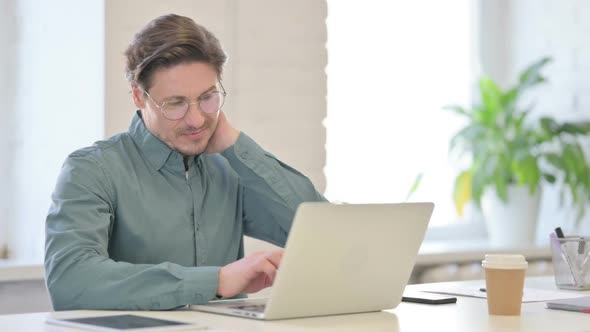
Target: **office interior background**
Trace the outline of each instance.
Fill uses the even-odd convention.
[[[423,174],[420,184],[410,201],[435,201],[436,207],[425,242],[436,243],[447,250],[444,243],[485,242],[487,237],[481,214],[475,208],[459,218],[452,201],[453,184],[462,162],[448,158],[449,138],[464,124],[460,117],[442,108],[449,104],[469,105],[477,100],[476,79],[487,74],[504,87],[513,83],[523,67],[546,55],[555,60],[544,71],[549,82],[530,93],[535,103],[534,116],[549,115],[564,121],[590,121],[590,43],[586,40],[590,32],[590,2],[579,0],[483,0],[419,1],[259,0],[248,1],[64,0],[45,1],[23,0],[0,0],[0,101],[0,172],[3,176],[0,191],[0,269],[9,269],[12,261],[41,268],[44,248],[44,221],[60,166],[70,152],[127,129],[134,110],[124,73],[123,51],[135,33],[152,18],[171,12],[188,16],[217,34],[229,56],[223,79],[228,95],[224,110],[232,123],[267,149],[308,176],[329,200],[353,203],[404,202],[417,175]],[[558,192],[546,184],[543,193],[535,244],[546,247],[548,233],[557,225],[574,232],[574,213],[559,206]],[[1,301],[23,302],[22,308],[47,310],[42,280],[15,275],[0,282],[0,293],[7,292]],[[457,277],[460,265],[446,262],[441,280]],[[590,235],[590,214],[586,214],[575,231]],[[0,312],[23,310],[12,304],[8,310],[0,302]],[[590,152],[590,145],[584,144],[587,156]],[[249,241],[252,247],[264,245]]]

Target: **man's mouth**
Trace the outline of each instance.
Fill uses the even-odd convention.
[[[200,138],[204,134],[206,130],[204,128],[202,129],[190,131],[185,132],[183,135],[188,137],[191,139],[196,139]]]

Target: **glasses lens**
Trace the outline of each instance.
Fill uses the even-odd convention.
[[[199,105],[202,111],[206,113],[213,113],[218,111],[222,107],[224,100],[223,93],[216,91],[214,92],[208,93],[200,98]]]
[[[163,114],[164,112],[165,117],[171,120],[175,120],[183,118],[187,111],[189,105],[187,101],[181,100],[177,100],[179,101],[174,101],[165,103],[162,108]]]

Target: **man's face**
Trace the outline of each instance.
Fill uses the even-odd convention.
[[[171,148],[186,156],[192,156],[203,153],[217,126],[219,112],[211,113],[203,113],[195,101],[203,94],[218,89],[218,74],[209,64],[197,62],[183,64],[179,64],[169,68],[162,68],[155,71],[152,78],[152,86],[148,92],[153,101],[139,89],[133,85],[133,98],[137,107],[141,109],[143,120],[148,130]],[[165,117],[160,109],[153,102],[161,106],[163,102],[186,97],[191,103],[185,116],[177,120],[170,120]]]

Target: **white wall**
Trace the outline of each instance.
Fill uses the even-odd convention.
[[[493,56],[483,54],[488,60],[485,70],[493,77],[497,78],[503,83],[514,83],[519,72],[528,65],[543,56],[551,56],[555,60],[543,70],[550,82],[531,93],[530,99],[536,99],[535,116],[550,115],[561,121],[590,120],[590,43],[588,39],[590,32],[590,1],[580,0],[510,0],[488,1],[483,0],[484,7],[490,10],[482,12],[483,18],[488,17],[489,24],[485,27],[484,34],[493,37],[482,42]],[[537,239],[541,243],[546,243],[548,234],[557,226],[573,231],[574,214],[569,210],[559,208],[559,196],[555,188],[545,185]],[[584,219],[581,229],[581,233],[590,234],[590,211]],[[590,156],[590,146],[586,144],[585,153]],[[498,31],[504,34],[499,36]]]
[[[479,70],[490,76],[502,86],[511,82],[509,69],[511,60],[509,51],[511,31],[511,20],[510,1],[502,0],[494,1],[478,0],[478,14],[476,19],[478,32],[478,48],[479,54],[478,58],[481,66]],[[526,22],[527,18],[522,20]],[[478,93],[478,91],[473,92]]]
[[[323,170],[326,158],[325,144],[326,140],[325,128],[322,123],[326,116],[326,96],[327,92],[325,69],[327,62],[326,40],[327,36],[326,23],[327,9],[325,0],[258,0],[238,1],[235,15],[233,56],[230,52],[230,62],[232,61],[235,101],[231,116],[236,125],[257,140],[262,146],[307,175],[322,193],[325,189],[325,178]]]
[[[13,197],[11,190],[13,187],[13,167],[11,161],[14,157],[14,146],[15,142],[14,123],[15,114],[14,109],[15,97],[14,99],[15,91],[14,83],[16,79],[16,67],[15,65],[17,53],[16,44],[16,19],[15,15],[16,7],[16,0],[4,0],[0,2],[0,45],[3,45],[3,50],[0,56],[0,100],[3,104],[0,108],[0,173],[3,177],[0,187],[0,259],[2,254],[2,249],[6,243],[8,229],[7,222],[12,219],[11,207],[13,203]]]
[[[16,3],[15,11],[17,38],[16,57],[15,105],[7,111],[14,113],[14,136],[16,140],[12,145],[14,183],[10,185],[11,205],[10,220],[8,224],[7,235],[12,257],[19,259],[42,261],[44,249],[44,222],[50,202],[50,195],[54,188],[57,176],[64,160],[69,153],[102,137],[103,129],[103,3],[99,0],[84,1],[68,0],[57,0],[49,2],[30,0],[21,0]]]

